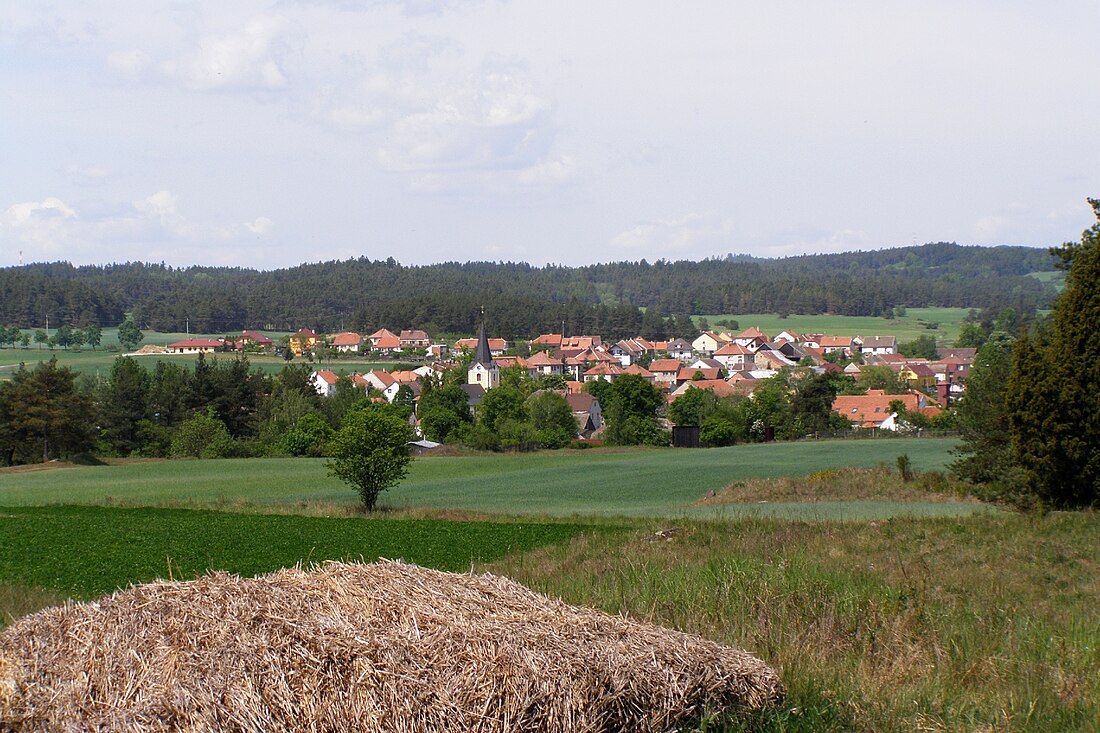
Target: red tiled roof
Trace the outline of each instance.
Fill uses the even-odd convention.
[[[850,421],[864,425],[879,424],[892,414],[889,406],[890,402],[897,400],[902,402],[908,411],[917,411],[919,402],[915,394],[888,395],[881,390],[870,390],[864,395],[839,395],[835,398],[832,409]]]
[[[719,369],[715,368],[701,368],[683,367],[677,374],[677,381],[690,381],[694,379],[695,374],[701,373],[704,380],[714,380],[719,378]]]
[[[732,342],[724,345],[713,354],[717,356],[753,355],[751,354],[755,353],[740,344]]]
[[[677,359],[657,359],[650,362],[649,371],[653,373],[678,373],[683,366],[682,362]]]
[[[689,388],[701,389],[713,392],[717,397],[725,397],[735,394],[737,391],[734,387],[724,380],[720,379],[706,379],[689,382]],[[680,393],[681,394],[672,396],[673,401],[684,393]]]
[[[220,339],[210,339],[197,338],[178,341],[168,345],[168,348],[221,348],[225,343]]]
[[[478,342],[478,338],[467,338],[456,341],[455,346],[456,351],[465,348],[472,351],[476,350]],[[507,341],[502,338],[487,338],[490,351],[503,351],[507,349]]]
[[[537,352],[527,359],[526,363],[528,367],[557,366],[562,366],[562,359],[553,357],[548,352]]]
[[[333,337],[332,342],[333,346],[357,346],[362,343],[363,339],[358,333],[350,332],[344,332]]]
[[[269,345],[273,343],[272,339],[259,331],[249,330],[243,330],[238,340],[242,340],[251,341],[257,344]]]
[[[339,378],[335,373],[329,370],[320,370],[314,373],[322,380],[331,385],[336,383]]]
[[[735,337],[740,339],[759,338],[767,340],[767,335],[759,328],[755,326],[751,326],[743,331]]]
[[[625,373],[623,369],[618,363],[605,362],[601,362],[584,372],[584,376],[616,376]]]
[[[380,349],[399,349],[401,345],[399,338],[395,336],[391,336],[387,337],[380,337],[375,340],[372,336],[372,340],[374,343],[374,347]]]

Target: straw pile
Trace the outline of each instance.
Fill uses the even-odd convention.
[[[755,709],[776,702],[782,694],[776,673],[751,655],[697,637],[549,599],[503,577],[448,574],[398,562],[367,564],[328,563],[311,571],[289,569],[249,580],[220,572],[188,582],[157,582],[120,591],[96,602],[45,609],[0,632],[0,730],[27,731],[63,730],[158,731],[664,731],[678,728],[714,711]]]

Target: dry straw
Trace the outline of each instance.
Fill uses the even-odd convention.
[[[708,713],[756,709],[777,702],[782,693],[776,673],[753,656],[694,636],[552,600],[503,577],[446,573],[384,560],[374,564],[327,563],[311,571],[288,569],[249,580],[220,572],[188,582],[157,582],[124,590],[95,602],[50,608],[19,621],[0,634],[0,730],[29,731],[425,731],[667,731],[690,725]]]

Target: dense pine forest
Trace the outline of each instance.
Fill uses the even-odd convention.
[[[598,332],[611,339],[627,335],[662,336],[669,315],[767,312],[796,314],[887,315],[896,306],[945,306],[995,310],[1009,306],[1024,315],[1049,306],[1056,294],[1053,286],[1027,274],[1054,270],[1052,258],[1045,249],[1018,247],[964,247],[949,242],[886,250],[768,259],[739,255],[700,261],[624,262],[577,267],[536,267],[524,263],[452,262],[426,266],[403,266],[394,260],[372,261],[366,258],[310,264],[278,270],[170,266],[138,263],[75,267],[67,263],[36,264],[0,269],[0,323],[28,328],[40,326],[48,315],[52,324],[114,326],[130,312],[140,327],[162,331],[227,332],[248,328],[293,330],[306,325],[324,331],[413,325],[433,331],[472,332],[483,305],[494,333],[523,338],[545,331]]]

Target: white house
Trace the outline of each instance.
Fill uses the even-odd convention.
[[[318,394],[324,397],[328,397],[334,395],[336,391],[336,387],[339,377],[333,372],[329,370],[322,370],[312,372],[309,380],[311,385]]]

